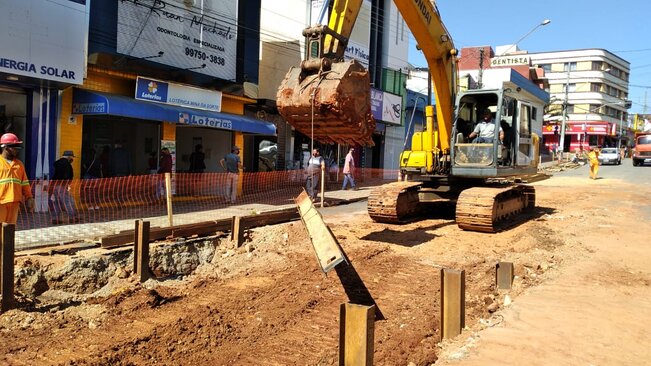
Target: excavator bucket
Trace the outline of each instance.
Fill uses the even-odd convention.
[[[314,136],[314,140],[324,143],[335,143],[352,145],[373,146],[372,135],[375,129],[375,122],[371,114],[370,105],[370,81],[368,72],[357,60],[341,62],[334,62],[328,65],[327,69],[322,68],[318,72],[309,74],[301,68],[293,67],[286,75],[277,92],[277,105],[279,112],[285,120],[300,132],[308,136]]]

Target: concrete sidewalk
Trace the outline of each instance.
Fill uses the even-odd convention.
[[[118,233],[122,231],[134,229],[134,219],[128,219],[106,222],[73,224],[17,231],[15,237],[15,246],[17,251],[45,246],[63,244],[74,242],[97,242],[101,237]],[[252,203],[252,204],[235,205],[219,209],[179,214],[175,214],[173,218],[174,225],[180,225],[247,215],[259,212],[266,212],[279,209],[290,208],[294,204],[274,205]],[[326,201],[341,201],[366,199],[370,193],[373,187],[364,187],[357,190],[341,190],[326,192],[325,197]],[[156,217],[143,217],[142,219],[150,221],[152,227],[169,227],[168,216],[158,216]]]

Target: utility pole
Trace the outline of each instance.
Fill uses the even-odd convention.
[[[483,88],[483,68],[484,54],[484,50],[483,48],[479,50],[479,67],[478,80],[477,84],[479,90]]]
[[[567,63],[567,77],[565,87],[565,95],[563,103],[563,107],[562,122],[559,141],[559,152],[563,154],[564,148],[565,139],[566,123],[567,119],[568,97],[569,88],[570,74],[570,63]]]

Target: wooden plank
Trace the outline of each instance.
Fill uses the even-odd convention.
[[[455,337],[460,334],[465,325],[465,271],[461,270],[441,269],[441,335],[442,339],[447,339]]]
[[[46,245],[38,247],[30,247],[29,249],[21,250],[15,253],[15,257],[20,257],[36,255],[70,254],[74,253],[80,250],[89,249],[98,247],[98,243],[86,242],[79,242],[77,243],[66,244],[60,245]]]
[[[134,230],[130,230],[124,233],[105,236],[100,239],[102,249],[103,248],[111,248],[134,243],[134,237],[135,233]],[[150,239],[151,241],[164,239],[172,235],[172,228],[158,228],[150,230]]]
[[[263,226],[272,225],[278,224],[300,219],[299,211],[295,208],[290,208],[281,210],[268,212],[264,212],[256,215],[248,215],[241,218],[242,221],[245,228],[254,228]]]
[[[14,266],[15,236],[15,224],[2,223],[0,249],[0,294],[2,298],[0,302],[0,313],[7,311],[14,307],[15,302],[14,291]]]
[[[236,243],[236,247],[240,247],[244,241],[244,232],[245,228],[241,225],[242,221],[240,216],[233,216],[232,219],[231,231],[231,235],[230,239]]]
[[[132,273],[137,273],[138,267],[138,252],[137,248],[138,244],[138,235],[142,221],[143,220],[135,220],[135,228],[133,234],[134,237],[133,240],[134,245],[133,250],[133,262]]]
[[[232,219],[221,219],[219,220],[208,221],[197,223],[187,224],[163,228],[152,228],[150,232],[150,240],[152,241],[164,239],[170,237],[189,237],[195,235],[210,235],[216,232],[232,230]],[[266,212],[256,215],[249,215],[241,217],[240,225],[245,229],[277,224],[300,219],[300,215],[296,208],[288,208],[288,209]],[[127,230],[119,233],[102,237],[100,240],[102,248],[113,248],[134,243],[135,230]]]
[[[190,237],[194,235],[200,236],[213,235],[217,232],[222,232],[231,230],[231,223],[232,219],[222,219],[220,220],[212,221],[193,224],[188,224],[179,226],[172,228],[172,232],[171,236],[174,238],[179,237]]]
[[[141,284],[149,279],[149,240],[150,222],[146,221],[138,220],[136,226],[137,227],[134,248],[134,265],[135,267],[134,274],[135,272]]]
[[[375,305],[367,306],[348,303],[345,303],[340,305],[340,328],[339,351],[339,365],[352,366],[369,366],[373,365],[374,346],[374,331],[375,309]]]
[[[509,262],[498,262],[496,265],[496,276],[495,274],[496,281],[496,285],[497,289],[511,289],[514,275],[514,268],[513,263]]]
[[[319,264],[323,272],[326,273],[345,260],[343,253],[336,238],[322,219],[321,215],[317,210],[305,191],[304,191],[295,199],[303,222],[307,230]]]

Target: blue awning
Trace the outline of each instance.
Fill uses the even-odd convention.
[[[95,115],[109,115],[168,122],[190,125],[194,125],[213,128],[265,135],[276,135],[276,128],[272,123],[261,121],[243,116],[171,105],[141,101],[123,96],[74,88],[73,95],[72,114]]]

